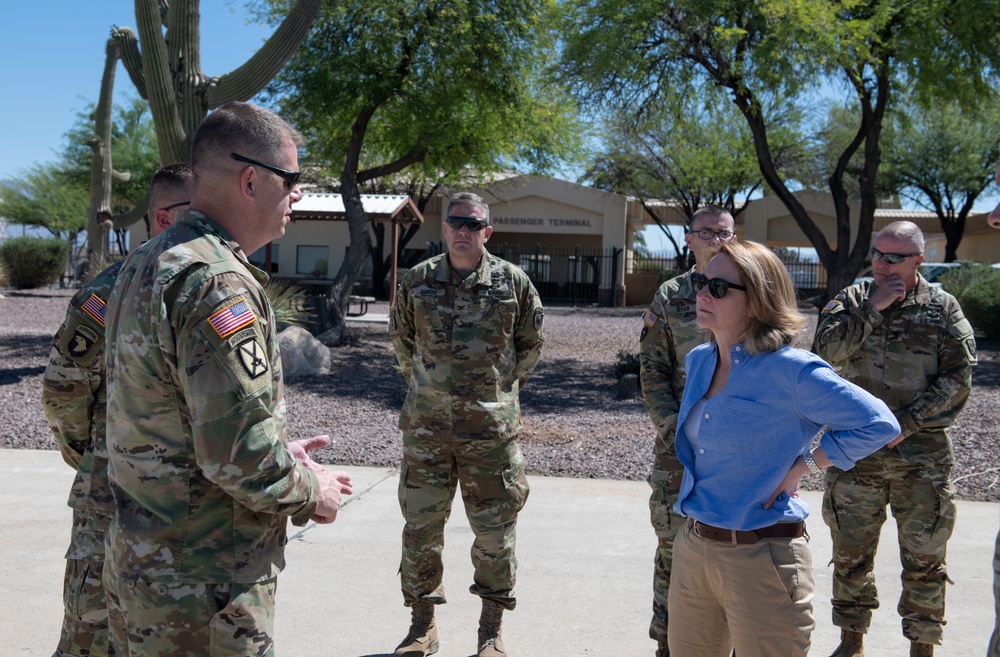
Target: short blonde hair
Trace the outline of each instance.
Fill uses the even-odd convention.
[[[722,254],[727,256],[741,272],[742,283],[747,289],[749,316],[744,341],[747,351],[752,354],[776,351],[782,346],[790,344],[805,324],[805,320],[798,311],[793,283],[784,265],[775,253],[764,245],[751,241],[737,242],[720,242],[711,256]]]

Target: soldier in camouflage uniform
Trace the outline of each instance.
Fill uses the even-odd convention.
[[[245,103],[227,103],[210,114],[197,129],[191,149],[195,186],[189,212],[181,212],[175,225],[130,255],[122,268],[107,307],[108,442],[109,472],[117,512],[108,529],[105,577],[113,640],[125,655],[274,655],[273,625],[276,578],[283,566],[287,523],[334,522],[342,495],[351,491],[349,475],[328,471],[310,460],[307,451],[330,441],[324,436],[288,444],[276,320],[262,286],[268,277],[249,263],[246,255],[283,234],[293,204],[302,197],[296,182],[298,133],[273,113]]]
[[[77,471],[68,502],[73,511],[73,525],[63,585],[64,615],[60,640],[54,657],[96,657],[115,654],[108,644],[108,615],[102,581],[105,533],[114,505],[107,477],[107,455],[105,439],[106,413],[106,389],[104,359],[104,309],[121,266],[120,262],[105,269],[73,296],[64,322],[55,335],[48,365],[43,376],[42,389],[43,408],[64,460]],[[193,184],[190,165],[174,164],[159,169],[152,178],[149,194],[150,235],[154,237],[172,224],[176,210],[190,202]]]
[[[470,591],[483,599],[478,639],[479,657],[506,655],[500,635],[502,611],[515,608],[515,529],[517,516],[529,493],[524,460],[517,440],[521,431],[519,394],[536,365],[543,340],[543,311],[536,291],[523,270],[486,252],[485,244],[492,233],[487,206],[477,195],[464,193],[452,197],[442,230],[449,250],[412,268],[401,281],[390,316],[390,335],[409,390],[399,419],[404,445],[398,496],[405,521],[400,572],[404,604],[411,607],[412,623],[408,634],[394,654],[412,657],[434,654],[438,644],[433,605],[444,603],[442,552],[444,528],[458,482],[475,538],[472,553],[475,575]]]
[[[815,351],[837,369],[842,376],[885,401],[903,428],[899,437],[846,472],[831,467],[826,474],[823,515],[831,530],[834,550],[833,623],[842,629],[842,640],[835,657],[863,655],[863,636],[870,624],[872,610],[879,606],[873,571],[875,554],[888,503],[897,522],[902,571],[902,594],[898,605],[904,636],[911,641],[911,655],[931,655],[942,640],[947,576],[945,554],[955,519],[954,490],[950,477],[954,457],[947,429],[964,406],[971,391],[971,367],[977,362],[973,330],[953,296],[928,284],[918,272],[924,241],[918,226],[910,222],[894,222],[877,234],[872,251],[874,281],[847,287],[823,308],[815,340]]]
[[[674,451],[676,419],[684,383],[684,359],[692,349],[706,341],[707,332],[697,327],[695,293],[691,281],[691,275],[702,270],[707,263],[711,247],[718,241],[735,240],[735,222],[730,213],[719,206],[708,206],[695,212],[690,221],[685,240],[695,259],[695,265],[690,271],[664,282],[657,291],[650,306],[644,314],[640,342],[641,386],[647,412],[656,430],[652,470],[648,480],[652,488],[650,503],[651,521],[659,542],[654,562],[653,597],[653,614],[649,630],[650,637],[658,642],[657,657],[666,657],[669,653],[667,645],[667,599],[672,561],[673,541],[683,519],[672,510],[677,499],[683,470]]]

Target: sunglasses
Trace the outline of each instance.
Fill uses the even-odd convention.
[[[898,254],[899,253],[884,253],[880,251],[873,246],[870,250],[873,261],[883,260],[888,264],[896,264],[900,263],[908,257],[923,255],[920,253]]]
[[[730,288],[747,291],[747,287],[718,278],[708,279],[703,275],[699,273],[694,273],[691,277],[692,284],[696,292],[700,292],[707,284],[711,296],[717,299],[721,299],[725,297]]]
[[[301,175],[300,171],[293,172],[260,162],[246,157],[233,152],[230,156],[235,160],[256,166],[260,166],[281,177],[285,182],[288,189],[294,188]]]
[[[182,206],[190,205],[190,201],[184,201],[182,202],[178,202],[159,209],[165,211],[169,211]]]
[[[484,229],[487,225],[487,222],[472,218],[453,216],[447,216],[446,223],[455,230],[461,230],[462,228],[466,228],[472,232],[477,232]]]

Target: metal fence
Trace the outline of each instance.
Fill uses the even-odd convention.
[[[491,245],[490,252],[521,267],[529,276],[544,302],[552,304],[582,304],[619,305],[618,273],[622,264],[623,250],[612,247],[604,249],[589,249],[578,247],[548,247],[500,243]]]

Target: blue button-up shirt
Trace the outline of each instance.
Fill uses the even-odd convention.
[[[776,490],[798,456],[807,452],[820,428],[829,427],[819,443],[833,464],[845,471],[898,436],[901,428],[886,405],[868,392],[840,378],[824,361],[809,352],[786,346],[774,352],[750,355],[741,343],[731,348],[731,369],[727,386],[704,404],[697,438],[689,439],[683,427],[692,408],[707,393],[719,358],[715,342],[695,348],[686,358],[687,383],[683,394],[677,426],[676,452],[685,470],[675,511],[705,523],[728,529],[751,530],[778,523],[804,520],[810,513],[805,501],[781,493],[768,510],[762,506]]]

